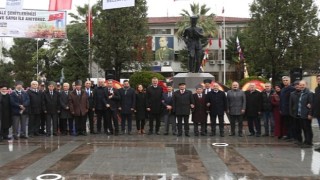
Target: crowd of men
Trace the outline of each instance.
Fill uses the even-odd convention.
[[[220,91],[218,83],[212,83],[210,79],[204,80],[204,86],[200,85],[195,88],[195,93],[187,89],[185,83],[180,83],[178,90],[174,91],[171,83],[167,83],[167,92],[163,92],[163,88],[159,86],[157,78],[152,78],[150,86],[145,88],[140,83],[136,89],[131,88],[128,80],[123,81],[123,87],[119,89],[114,89],[112,80],[99,79],[97,86],[93,88],[91,81],[86,81],[83,88],[81,80],[75,81],[71,89],[69,83],[63,83],[62,88],[60,84],[49,82],[46,88],[39,85],[37,81],[32,81],[29,88],[24,90],[22,81],[15,82],[15,89],[9,93],[6,83],[0,84],[1,91],[0,98],[0,116],[1,126],[0,139],[10,139],[9,130],[12,125],[12,138],[16,140],[43,135],[49,136],[82,135],[104,133],[108,135],[119,135],[126,134],[131,135],[136,132],[132,127],[132,120],[134,115],[136,122],[137,134],[145,134],[145,121],[149,119],[149,128],[147,134],[169,135],[170,129],[172,135],[189,137],[189,117],[191,113],[194,126],[194,136],[216,136],[216,119],[218,118],[218,130],[221,137],[225,137],[225,114],[229,117],[231,129],[229,136],[244,136],[243,123],[244,118],[248,123],[249,136],[274,136],[287,141],[291,141],[302,147],[312,147],[312,140],[313,136],[311,124],[314,117],[318,119],[320,127],[320,74],[317,78],[319,85],[312,94],[304,80],[296,81],[292,87],[289,76],[282,77],[283,85],[275,85],[273,89],[271,83],[265,83],[265,91],[259,92],[253,82],[247,91],[241,91],[238,82],[233,82],[230,90],[226,92]],[[161,121],[162,117],[164,122],[164,132],[160,132]],[[261,118],[264,126],[264,134],[261,130]],[[210,128],[206,121],[210,117]],[[236,124],[239,126],[236,133]],[[96,114],[96,124],[94,119]],[[87,120],[89,125],[87,130]]]

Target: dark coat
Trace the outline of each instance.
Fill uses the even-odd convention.
[[[104,110],[106,107],[107,101],[106,103],[107,99],[107,91],[105,87],[98,86],[97,88],[96,86],[93,92],[93,101],[95,110]]]
[[[136,119],[140,119],[141,120],[146,118],[146,94],[144,93],[137,93],[136,96]]]
[[[3,95],[0,92],[0,116],[1,128],[10,128],[12,125],[11,103],[10,96],[9,94]]]
[[[30,103],[29,110],[29,114],[41,114],[42,110],[42,91],[40,91],[36,92],[30,89],[27,92],[28,96],[29,94]]]
[[[107,94],[107,98],[106,103],[110,105],[110,109],[113,111],[117,111],[119,106],[120,101],[120,97],[119,92],[117,89],[111,88],[109,92],[108,88],[106,88]],[[109,99],[109,95],[110,96],[113,95],[111,99]]]
[[[150,113],[156,114],[160,114],[162,111],[162,95],[163,91],[162,87],[158,86],[155,89],[153,86],[149,86],[146,90],[146,92],[147,98],[146,96],[147,104],[147,108],[149,108],[151,109]]]
[[[59,92],[55,91],[53,91],[53,96],[51,96],[49,90],[47,90],[43,92],[42,97],[42,107],[44,112],[48,114],[55,114],[60,112],[60,96]]]
[[[260,94],[262,94],[262,111],[265,112],[272,112],[273,109],[271,101],[272,100],[272,96],[274,92],[272,89],[269,94],[269,96],[266,91],[264,91]]]
[[[89,109],[93,109],[94,107],[94,98],[93,91],[91,88],[89,89],[90,93],[86,90],[88,89],[85,89],[86,94],[87,94],[89,105]]]
[[[60,107],[61,105],[60,117],[61,119],[65,119],[72,118],[72,115],[70,111],[69,102],[69,94],[72,92],[70,91],[69,90],[67,95],[65,91],[61,91],[60,94]]]
[[[122,89],[119,89],[120,100],[121,114],[132,114],[133,111],[130,109],[133,109],[134,110],[136,106],[136,97],[135,90],[132,88],[128,88],[127,90],[124,88],[120,88]]]
[[[163,93],[162,98],[163,112],[166,114],[168,114],[172,112],[172,109],[169,111],[166,106],[169,105],[169,106],[173,106],[173,93],[175,92],[172,92],[172,96],[170,97],[169,98],[168,93]]]
[[[12,114],[15,115],[20,115],[20,109],[19,105],[23,105],[26,109],[23,112],[23,114],[27,114],[30,103],[29,95],[24,91],[21,91],[21,97],[19,97],[18,93],[15,91],[13,91],[10,95],[11,104],[12,110]]]
[[[186,115],[190,115],[191,106],[189,105],[194,104],[194,99],[191,91],[187,90],[182,94],[181,94],[180,90],[178,90],[174,92],[173,97],[173,111],[177,116],[182,115],[182,116]]]
[[[206,96],[206,103],[210,103],[210,113],[216,115],[224,115],[224,112],[227,111],[227,100],[225,92],[219,90],[216,94],[214,91],[209,92]]]
[[[289,107],[289,112],[292,117],[296,117],[300,114],[298,114],[299,106],[299,102],[301,99],[301,108],[300,117],[304,119],[308,119],[308,115],[312,115],[312,107],[310,108],[307,107],[308,104],[312,105],[313,101],[313,93],[311,92],[307,89],[303,90],[305,91],[299,92],[295,91],[290,94]]]
[[[203,123],[207,121],[207,114],[206,114],[209,109],[208,108],[206,105],[206,96],[203,92],[202,97],[203,98],[199,98],[197,93],[193,94],[194,103],[195,107],[192,112],[192,121],[198,123]]]
[[[230,115],[241,115],[241,110],[245,110],[246,108],[246,98],[245,93],[241,90],[237,89],[239,90],[229,90],[227,93],[227,111],[228,111]]]
[[[260,92],[256,90],[252,92],[248,91],[245,92],[246,98],[246,116],[253,117],[259,116],[259,112],[260,114],[262,110],[262,97]]]
[[[317,118],[320,118],[320,85],[318,85],[315,90],[314,96],[313,111],[313,116]]]
[[[89,108],[89,104],[87,95],[85,91],[83,90],[81,90],[81,95],[79,96],[77,95],[76,90],[73,90],[69,95],[69,105],[71,114],[75,116],[85,116],[87,113]]]
[[[280,96],[280,109],[281,115],[290,115],[289,110],[289,104],[290,96],[291,92],[295,91],[295,88],[292,86],[287,86],[289,87],[284,87],[281,89]]]

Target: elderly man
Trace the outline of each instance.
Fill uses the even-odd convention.
[[[69,124],[69,134],[72,135],[73,131],[73,124],[74,120],[72,115],[70,111],[69,102],[69,96],[71,92],[69,90],[70,86],[69,83],[63,83],[63,91],[60,92],[60,104],[61,108],[60,119],[60,131],[62,135],[68,135],[67,124]]]
[[[211,136],[215,136],[216,132],[216,119],[218,115],[219,124],[220,136],[223,137],[224,137],[224,114],[227,110],[227,101],[226,97],[225,92],[219,90],[219,85],[216,83],[214,83],[213,87],[213,91],[209,92],[207,95],[206,101],[207,105],[210,109],[211,129]]]
[[[103,120],[103,125],[105,133],[107,133],[108,132],[107,127],[106,113],[107,99],[107,91],[105,87],[105,79],[101,78],[99,78],[97,87],[95,88],[93,92],[94,106],[95,112],[97,116],[97,133],[99,134],[101,133],[102,123],[102,118]]]
[[[95,110],[94,105],[93,90],[91,89],[92,83],[91,81],[86,81],[85,84],[85,91],[87,95],[89,104],[89,109],[87,114],[89,122],[90,135],[91,134],[96,134],[96,132],[94,130],[94,112]]]
[[[249,86],[249,90],[245,92],[246,96],[246,117],[248,121],[249,131],[249,136],[253,136],[256,135],[256,137],[260,137],[261,135],[261,126],[260,117],[262,109],[262,97],[260,92],[256,90],[256,86],[255,83],[250,83]],[[255,130],[254,128],[255,126]]]
[[[30,104],[30,100],[28,95],[23,89],[23,83],[20,81],[16,81],[15,88],[15,89],[10,95],[11,104],[13,117],[12,116],[13,122],[13,127],[12,125],[13,131],[13,137],[16,141],[18,138],[19,130],[20,128],[20,138],[24,138],[25,139],[27,138],[26,131],[28,113],[28,109]]]
[[[317,77],[317,81],[318,85],[315,89],[314,99],[313,110],[314,114],[313,114],[316,119],[317,117],[319,128],[320,130],[320,74],[318,74]]]
[[[239,83],[237,82],[233,82],[232,85],[232,89],[227,92],[227,112],[230,116],[231,130],[231,134],[228,136],[235,136],[235,126],[237,120],[238,122],[238,133],[239,137],[242,137],[243,117],[246,107],[246,98],[245,93],[241,90],[239,88]]]
[[[265,89],[262,93],[262,112],[264,123],[265,133],[262,135],[265,136],[270,136],[268,135],[274,136],[274,122],[273,113],[273,109],[271,101],[272,101],[272,96],[274,92],[272,89],[271,83],[265,83]]]
[[[42,91],[39,91],[38,86],[38,82],[36,81],[32,81],[31,83],[31,87],[27,92],[28,96],[29,94],[30,103],[29,116],[28,131],[29,137],[35,136],[39,136],[39,133],[38,133],[40,126],[41,121],[42,103]]]

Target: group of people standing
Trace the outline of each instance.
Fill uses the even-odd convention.
[[[53,81],[49,83],[46,90],[40,89],[37,82],[33,81],[27,91],[23,91],[23,82],[17,81],[14,89],[9,95],[7,85],[1,84],[0,106],[1,134],[1,139],[9,139],[9,129],[12,125],[14,139],[38,136],[45,131],[46,136],[69,135],[87,135],[86,122],[89,121],[89,134],[96,134],[104,133],[108,135],[133,134],[132,121],[134,114],[136,121],[137,134],[145,134],[145,127],[146,119],[149,119],[149,135],[155,134],[160,135],[161,118],[164,120],[164,135],[169,135],[171,123],[171,134],[179,136],[190,136],[189,129],[189,118],[192,113],[191,119],[194,125],[194,136],[216,136],[216,120],[218,120],[218,130],[221,137],[225,136],[224,128],[225,124],[224,118],[226,114],[230,121],[231,128],[229,136],[236,136],[236,123],[238,127],[237,132],[238,137],[243,137],[243,118],[248,121],[249,136],[273,136],[290,141],[305,147],[312,147],[312,131],[311,124],[313,116],[320,120],[320,85],[316,89],[314,94],[307,89],[305,81],[295,82],[295,88],[291,85],[289,76],[282,77],[283,87],[277,84],[273,90],[270,83],[266,83],[264,92],[258,92],[254,83],[249,85],[249,90],[245,91],[241,90],[238,82],[233,82],[230,90],[226,92],[219,90],[219,83],[214,83],[209,79],[204,80],[204,86],[200,85],[195,88],[195,93],[187,89],[185,83],[178,83],[178,90],[174,91],[171,83],[167,83],[167,92],[163,92],[163,88],[159,86],[157,78],[152,78],[150,86],[145,88],[140,83],[136,89],[131,88],[128,80],[123,81],[123,87],[119,89],[114,89],[112,80],[98,79],[98,85],[93,89],[90,81],[86,81],[83,89],[81,80],[76,81],[71,91],[69,83],[63,83],[62,89],[57,87]],[[264,124],[264,134],[261,133],[261,116]],[[210,117],[210,127],[208,128],[207,118]],[[94,117],[95,113],[97,124],[95,129]],[[320,74],[317,79],[320,84]]]

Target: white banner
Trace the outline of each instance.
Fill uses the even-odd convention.
[[[25,10],[21,11],[11,11],[0,9],[0,37],[10,37],[33,38],[39,38],[50,39],[55,38],[62,39],[66,38],[66,12],[60,11],[34,11],[30,10],[30,11]]]
[[[113,9],[126,7],[130,7],[135,6],[135,0],[103,0],[103,9]]]
[[[16,11],[20,11],[23,10],[23,1],[25,0],[6,0],[6,10]]]

